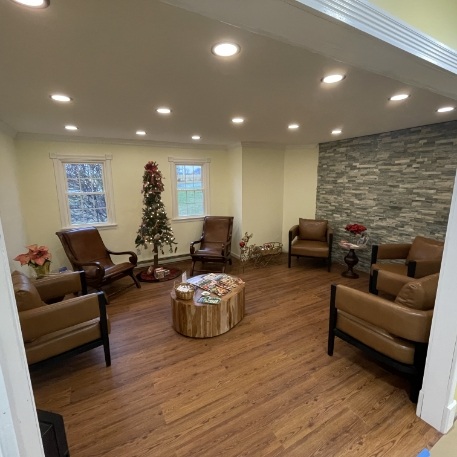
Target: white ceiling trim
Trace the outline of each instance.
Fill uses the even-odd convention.
[[[457,74],[457,52],[429,36],[394,17],[361,0],[293,0],[334,18],[399,48],[440,67]]]

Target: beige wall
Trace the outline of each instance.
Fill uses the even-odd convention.
[[[297,147],[290,147],[286,149],[284,163],[284,174],[285,178],[284,182],[283,211],[282,242],[284,246],[284,250],[288,249],[288,232],[291,227],[298,223],[299,217],[306,218],[314,218],[316,213],[316,203],[317,173],[319,149],[317,144]]]
[[[228,147],[228,173],[231,179],[229,186],[229,190],[228,194],[230,195],[229,210],[229,214],[234,216],[234,224],[232,238],[232,251],[234,255],[238,256],[240,252],[239,241],[243,235],[242,234],[242,210],[243,206],[242,165],[242,148],[241,144]]]
[[[242,211],[242,233],[247,232],[255,234],[250,243],[259,245],[268,242],[281,241],[282,235],[283,196],[284,178],[284,150],[280,148],[243,146],[242,165],[243,206]]]
[[[169,147],[150,145],[130,145],[32,140],[14,140],[6,135],[0,135],[0,141],[2,170],[0,208],[7,242],[13,257],[24,250],[23,245],[35,243],[48,245],[54,257],[52,270],[64,266],[70,266],[55,232],[61,229],[61,225],[53,164],[49,153],[86,155],[109,154],[113,156],[112,164],[114,199],[117,227],[100,230],[102,237],[109,248],[115,250],[136,250],[134,240],[141,220],[142,196],[140,192],[144,165],[149,160],[157,161],[164,177],[165,190],[162,196],[168,216],[172,216],[171,199],[171,187],[169,157],[196,158],[211,158],[210,193],[210,213],[214,215],[233,215],[235,219],[232,249],[235,255],[239,253],[238,243],[244,232],[255,233],[252,243],[259,244],[270,241],[282,241],[286,248],[288,228],[300,217],[315,217],[318,145],[287,149],[264,146],[236,145],[227,149],[205,149]],[[201,231],[201,221],[185,222],[171,222],[179,246],[175,255],[188,255],[190,242],[199,238]],[[141,250],[139,261],[149,261],[152,257],[150,251]],[[19,268],[19,264],[13,261],[12,266]],[[170,256],[169,252],[165,251],[164,257]]]
[[[26,252],[25,245],[28,244],[25,230],[19,191],[19,186],[24,182],[18,179],[17,157],[13,138],[0,130],[0,216],[2,223],[10,269],[12,270],[21,268],[19,263],[13,260],[16,255]]]
[[[457,35],[456,31],[457,7],[457,0],[451,0],[370,0],[370,3],[407,23],[413,27],[432,37],[457,51]]]
[[[210,192],[211,198],[211,214],[226,214],[229,210],[230,194],[227,190],[230,179],[227,169],[227,155],[225,150],[205,150],[151,146],[121,145],[89,143],[66,143],[62,142],[21,140],[16,143],[20,171],[20,187],[27,243],[47,244],[54,256],[53,269],[69,264],[55,232],[61,228],[53,164],[48,154],[57,153],[85,155],[102,154],[113,154],[112,167],[114,199],[117,227],[102,230],[101,235],[108,247],[113,250],[136,250],[134,242],[141,218],[143,204],[141,191],[144,166],[149,160],[157,161],[164,177],[165,190],[162,197],[168,216],[172,217],[171,198],[171,186],[169,157],[211,158]],[[201,221],[171,223],[178,244],[176,255],[189,255],[189,243],[199,237],[201,232]],[[142,249],[138,260],[143,261],[153,258],[151,252]],[[170,256],[169,252],[165,250],[165,256]]]

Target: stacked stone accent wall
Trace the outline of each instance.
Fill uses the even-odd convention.
[[[358,251],[359,263],[355,270],[369,271],[372,244],[403,242],[410,242],[417,234],[442,240],[445,236],[457,165],[457,121],[453,121],[361,137],[319,144],[319,156],[316,218],[329,219],[334,229],[334,261],[344,264],[343,258],[346,253],[338,245],[339,240],[348,238],[344,228],[347,223],[360,223],[368,228],[369,242],[366,249]]]

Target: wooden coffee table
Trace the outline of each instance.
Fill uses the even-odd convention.
[[[200,338],[205,338],[217,336],[227,332],[238,324],[244,318],[245,304],[245,285],[241,283],[238,287],[221,298],[220,304],[204,304],[196,302],[201,296],[202,290],[197,287],[192,300],[183,300],[176,297],[174,290],[171,293],[172,314],[173,326],[176,331],[181,334],[189,337]],[[206,275],[198,275],[189,280],[194,281],[200,279]],[[217,296],[211,293],[212,298]]]

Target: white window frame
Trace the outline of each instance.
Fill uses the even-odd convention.
[[[207,158],[183,158],[169,157],[168,160],[170,162],[171,170],[172,203],[172,220],[175,221],[201,220],[210,213],[210,167],[211,159]],[[176,167],[179,165],[197,165],[202,167],[202,171],[204,202],[204,214],[200,216],[179,216],[178,211],[178,194],[177,190]]]
[[[108,154],[98,155],[87,155],[61,154],[51,153],[50,157],[53,161],[61,221],[62,228],[66,228],[90,226],[95,226],[101,228],[116,226],[114,203],[114,197],[112,181],[112,173],[111,169],[112,155]],[[103,180],[105,195],[107,214],[107,222],[100,223],[80,224],[71,224],[69,202],[67,197],[68,193],[65,165],[68,163],[103,163]]]

